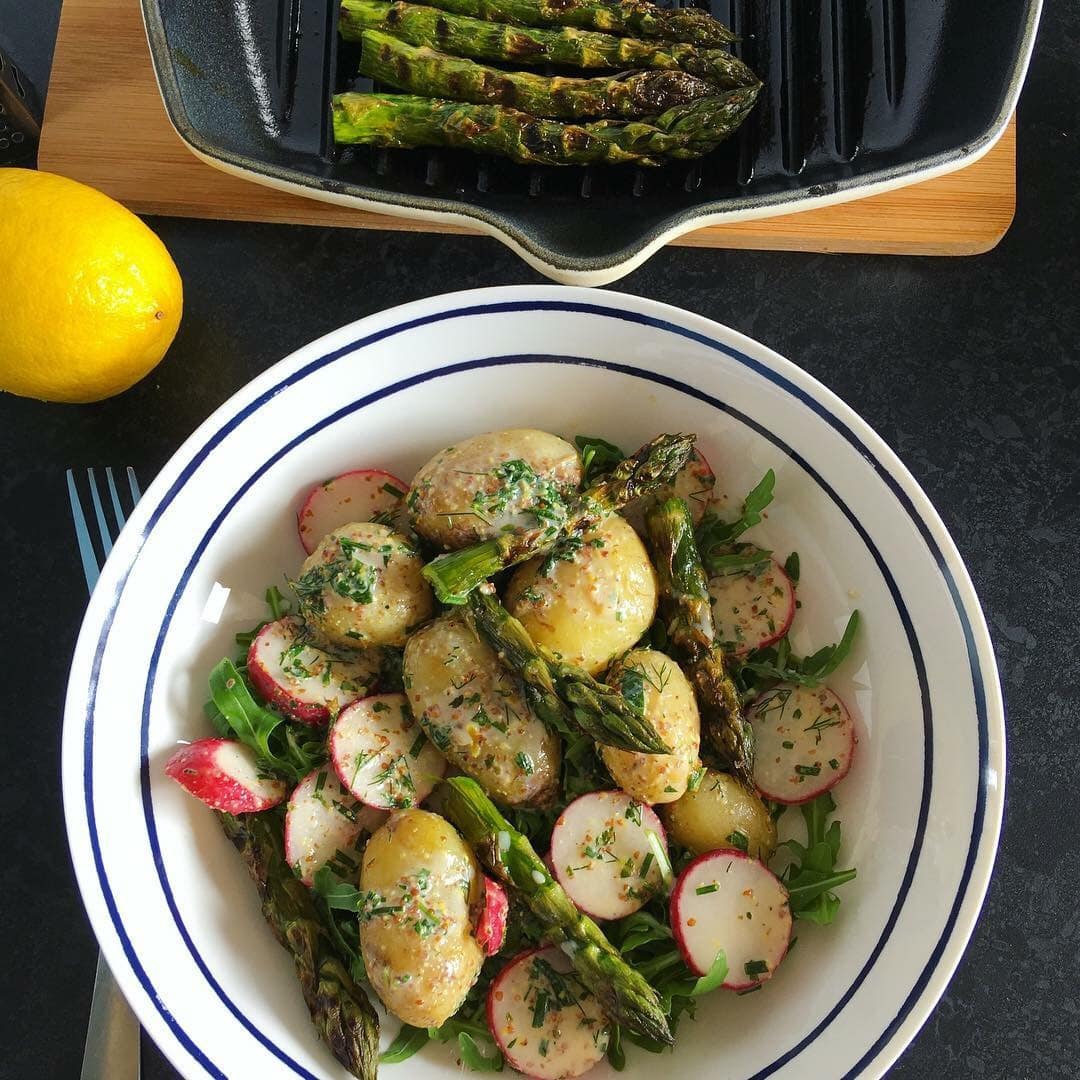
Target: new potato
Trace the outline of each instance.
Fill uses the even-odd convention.
[[[594,530],[584,535],[577,550],[562,549],[563,557],[548,555],[529,560],[515,571],[507,590],[506,607],[521,621],[535,642],[555,652],[563,659],[596,674],[608,667],[612,660],[631,648],[653,621],[657,606],[657,580],[642,541],[623,518],[613,514]]]
[[[475,858],[451,825],[438,815],[415,809],[396,813],[371,837],[364,851],[360,880],[361,892],[376,894],[371,900],[372,910],[386,909],[386,913],[360,919],[360,945],[369,980],[386,1007],[403,1021],[420,1028],[441,1025],[460,1007],[469,989],[478,977],[484,954],[473,933],[470,911],[482,902],[482,877]]]
[[[575,447],[557,436],[536,429],[512,429],[473,436],[439,452],[417,472],[406,500],[416,531],[432,543],[450,551],[498,535],[505,530],[531,529],[565,514],[565,497],[577,491],[581,481],[581,463]],[[530,512],[531,507],[540,507],[543,517]]]
[[[325,536],[302,566],[299,579],[293,586],[300,597],[301,614],[329,644],[354,648],[377,645],[403,646],[409,629],[430,617],[434,610],[434,596],[421,574],[422,558],[407,538],[385,525],[368,522],[347,524]]]
[[[640,677],[644,701],[644,713],[665,743],[672,748],[673,754],[648,754],[622,750],[606,746],[600,748],[604,762],[619,787],[634,798],[649,804],[672,803],[685,793],[691,772],[697,763],[700,746],[700,717],[693,689],[677,663],[660,651],[649,649],[633,649],[609,672],[608,683],[620,687],[626,672],[636,673]]]
[[[461,614],[451,613],[429,623],[409,638],[403,660],[404,683],[413,714],[418,718],[429,739],[461,770],[475,779],[495,798],[512,806],[548,804],[558,791],[561,742],[534,716],[524,698],[519,681],[505,669],[488,643],[478,638]]]
[[[671,839],[688,848],[696,855],[719,849],[741,847],[737,833],[746,839],[748,855],[767,863],[776,850],[777,838],[775,823],[759,796],[749,791],[733,776],[707,769],[698,788],[662,808],[661,815]]]

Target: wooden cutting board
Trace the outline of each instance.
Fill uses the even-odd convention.
[[[399,230],[472,233],[467,227],[406,219],[344,208],[273,190],[226,174],[193,157],[171,127],[157,89],[137,0],[64,0],[39,153],[39,167],[78,179],[110,194],[138,213]],[[1000,142],[978,162],[944,177],[846,204],[760,220],[710,226],[681,237],[674,243],[692,246],[837,252],[956,255],[980,254],[996,245],[1009,227],[1015,211],[1016,144],[1014,120]]]

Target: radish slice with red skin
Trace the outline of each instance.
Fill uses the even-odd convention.
[[[712,500],[716,483],[716,476],[704,455],[695,447],[689,459],[676,475],[672,483],[653,495],[634,500],[619,512],[629,522],[638,534],[644,537],[645,533],[644,518],[647,507],[660,498],[682,497],[691,511],[692,521],[696,524],[702,519]]]
[[[410,714],[405,694],[387,694],[364,698],[345,707],[330,728],[328,746],[333,766],[344,787],[365,805],[379,809],[402,809],[417,806],[430,794],[447,769],[445,760]]]
[[[796,610],[795,587],[781,565],[775,559],[767,558],[763,568],[755,572],[714,576],[708,582],[717,639],[731,655],[740,656],[752,650],[770,645],[781,639],[789,630]]]
[[[712,851],[692,861],[680,874],[671,895],[671,923],[677,945],[688,967],[699,976],[707,975],[719,951],[723,951],[729,968],[723,987],[742,991],[770,978],[786,954],[789,946],[792,922],[788,894],[781,882],[763,863],[736,849]]]
[[[318,869],[329,864],[337,868],[340,876],[354,879],[359,871],[359,854],[357,847],[387,819],[388,812],[364,806],[345,790],[331,767],[326,765],[309,773],[292,792],[287,807],[284,830],[285,859],[303,883],[310,886]]]
[[[247,669],[256,690],[264,700],[300,722],[315,726],[326,724],[344,705],[374,692],[380,670],[380,653],[376,650],[357,650],[347,656],[345,651],[330,652],[315,645],[309,640],[302,620],[296,617],[286,617],[265,625],[252,642],[247,657]]]
[[[755,745],[753,776],[755,785],[764,797],[781,803],[794,804],[806,802],[829,790],[841,781],[850,769],[857,740],[852,716],[843,701],[828,687],[809,688],[783,684],[759,696],[747,710],[747,718],[753,728]]]
[[[487,999],[488,1025],[498,1046],[511,1066],[527,1076],[548,1080],[563,1080],[584,1074],[605,1056],[610,1035],[610,1027],[595,998],[580,982],[567,955],[557,946],[523,952],[510,962],[492,982]]]
[[[348,472],[316,486],[306,497],[297,516],[299,537],[306,553],[312,554],[326,535],[346,524],[373,521],[377,515],[386,513],[393,516],[404,508],[403,500],[409,485],[386,471],[375,469],[361,469]]]
[[[190,793],[213,809],[232,814],[259,812],[271,808],[284,800],[288,789],[283,781],[261,776],[254,751],[244,744],[223,738],[206,738],[181,747],[171,755],[165,766],[165,773]]]
[[[577,798],[564,809],[552,830],[550,856],[553,873],[573,902],[584,912],[597,919],[618,919],[636,912],[663,887],[662,871],[651,848],[647,832],[655,833],[666,852],[666,838],[660,819],[651,807],[633,799],[623,791],[590,792]]]
[[[496,955],[502,947],[505,938],[509,904],[507,894],[501,885],[492,879],[485,876],[483,880],[484,890],[483,908],[477,923],[474,935],[477,942],[482,948],[486,956]]]

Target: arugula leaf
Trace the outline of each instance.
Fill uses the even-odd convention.
[[[754,696],[762,688],[760,683],[772,681],[787,682],[810,688],[817,687],[840,666],[849,654],[860,623],[860,614],[856,609],[850,616],[840,641],[835,644],[825,646],[810,656],[803,658],[793,656],[787,636],[775,645],[750,652],[735,668],[735,674],[746,696]]]
[[[599,437],[577,435],[574,441],[581,455],[583,468],[583,483],[586,487],[599,476],[609,471],[627,456],[615,445]]]
[[[462,1030],[457,1037],[459,1054],[463,1063],[468,1066],[471,1070],[479,1072],[501,1072],[504,1065],[504,1059],[502,1054],[496,1047],[495,1056],[489,1056],[481,1051],[472,1035]]]
[[[740,517],[733,522],[725,523],[713,511],[707,511],[697,528],[696,535],[697,544],[706,570],[713,573],[713,560],[730,553],[727,549],[745,532],[760,522],[764,511],[772,501],[775,484],[775,474],[770,468],[755,488],[745,497]]]
[[[209,675],[209,688],[213,706],[220,717],[219,730],[222,724],[227,725],[230,735],[252,748],[257,753],[259,766],[267,772],[297,782],[325,760],[326,750],[323,741],[307,726],[301,731],[282,716],[256,702],[244,678],[230,659],[220,660]]]
[[[790,839],[784,845],[794,853],[795,859],[783,873],[782,879],[790,894],[790,906],[793,916],[824,925],[835,919],[841,901],[832,890],[856,877],[856,869],[836,870],[841,842],[841,826],[838,820],[829,821],[829,816],[836,808],[830,792],[826,792],[801,807],[807,831],[807,844]]]
[[[709,559],[708,568],[711,575],[724,575],[749,572],[760,566],[767,564],[772,554],[771,550],[763,549],[751,544],[734,544],[730,553],[714,555]]]
[[[312,891],[331,909],[339,909],[355,913],[360,909],[362,894],[358,889],[341,879],[327,866],[322,866],[313,876]]]
[[[411,1057],[426,1045],[430,1038],[427,1029],[417,1028],[407,1024],[402,1024],[400,1031],[387,1049],[380,1054],[379,1063],[394,1064],[401,1063]]]
[[[725,952],[721,949],[717,953],[707,974],[696,981],[690,995],[696,997],[716,989],[722,985],[726,978],[729,970]]]

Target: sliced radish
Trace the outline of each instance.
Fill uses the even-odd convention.
[[[332,768],[327,765],[308,774],[291,793],[285,818],[284,843],[286,860],[304,884],[311,885],[316,871],[328,864],[343,877],[355,879],[359,871],[359,851],[368,836],[381,826],[388,816],[387,812],[364,806],[343,788]]]
[[[296,617],[287,617],[265,625],[252,642],[247,656],[247,669],[256,690],[270,704],[303,723],[318,725],[327,723],[345,704],[373,693],[380,671],[380,653],[376,650],[337,651],[331,652],[313,645],[302,620]]]
[[[550,856],[554,874],[565,891],[581,910],[597,919],[618,919],[636,912],[663,887],[663,869],[653,852],[648,833],[653,832],[666,853],[666,838],[660,820],[652,808],[633,799],[623,791],[590,792],[577,798],[565,808],[553,827]]]
[[[410,714],[405,694],[387,694],[364,698],[345,707],[330,728],[328,745],[333,765],[344,787],[365,805],[379,809],[401,809],[416,806],[432,791],[445,772],[446,760],[429,741]]]
[[[717,850],[696,858],[681,873],[672,892],[671,923],[677,944],[689,968],[700,977],[708,973],[721,949],[727,958],[728,974],[722,986],[739,991],[769,979],[788,950],[792,923],[788,893],[776,876],[761,862],[738,850]]]
[[[165,766],[166,774],[211,808],[231,814],[251,813],[268,809],[284,801],[287,791],[284,781],[263,776],[258,767],[254,751],[244,744],[223,738],[206,738],[179,748],[169,759]]]
[[[627,505],[620,513],[641,536],[645,534],[644,518],[647,507],[658,498],[680,497],[686,501],[690,509],[693,522],[698,523],[704,515],[713,497],[716,481],[716,476],[704,455],[696,447],[688,460],[676,475],[672,483],[653,496],[640,498]]]
[[[848,772],[852,762],[856,740],[854,722],[844,702],[828,687],[812,688],[782,685],[763,693],[750,707],[746,715],[753,728],[755,747],[753,774],[755,784],[762,795],[775,801],[791,804],[806,802],[835,786]]]
[[[796,608],[795,587],[782,567],[775,559],[768,558],[763,567],[752,573],[739,573],[712,577],[708,584],[718,640],[734,655],[742,655],[752,650],[770,645],[784,636],[790,628]]]
[[[511,1066],[527,1076],[553,1080],[580,1076],[601,1060],[606,1052],[610,1034],[609,1025],[594,997],[580,982],[567,955],[557,946],[522,953],[509,963],[492,982],[487,999],[488,1024],[496,1042]]]
[[[477,923],[474,935],[476,940],[482,947],[486,956],[496,955],[502,947],[505,938],[509,904],[506,892],[500,884],[485,875],[483,879],[484,889],[484,906]]]
[[[321,539],[334,530],[349,523],[373,521],[377,515],[386,514],[393,516],[403,509],[403,499],[410,485],[387,472],[376,469],[362,469],[348,472],[318,485],[306,497],[298,514],[298,530],[302,545],[309,556],[316,549]]]

